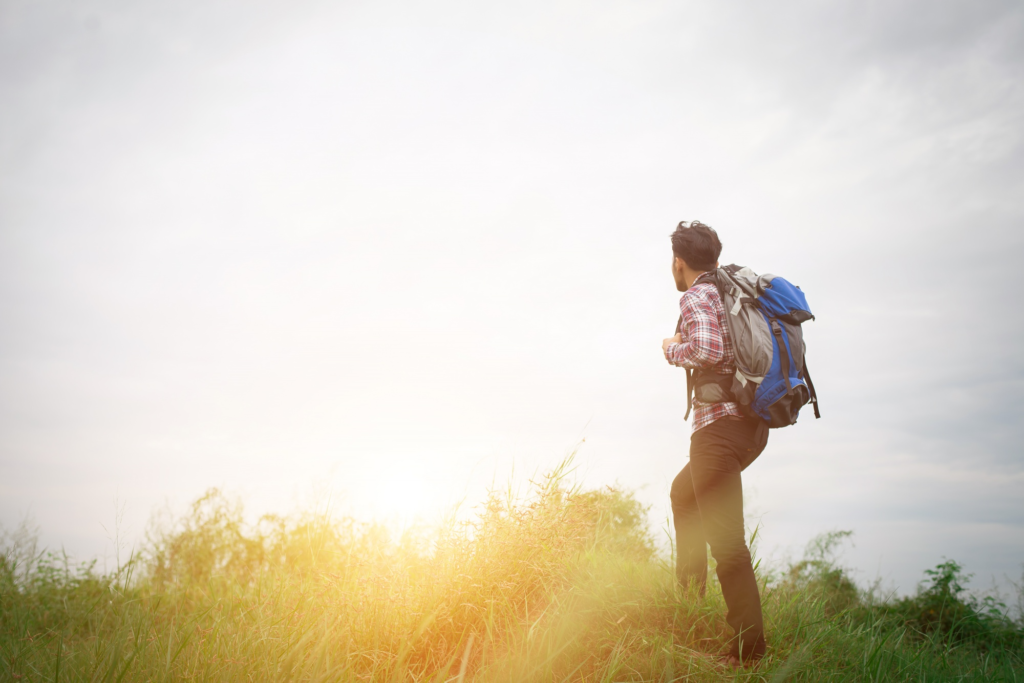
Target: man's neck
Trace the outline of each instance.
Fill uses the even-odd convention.
[[[688,278],[686,282],[687,284],[687,289],[691,288],[701,277],[709,271],[697,271],[692,275],[692,279]]]

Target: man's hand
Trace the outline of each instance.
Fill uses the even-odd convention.
[[[669,346],[673,344],[677,344],[682,342],[682,337],[681,333],[677,333],[674,337],[663,339],[663,352],[668,360],[668,350]]]

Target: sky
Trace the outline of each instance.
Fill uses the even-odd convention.
[[[979,589],[1020,577],[1024,560],[1024,360],[1016,269],[1024,256],[1024,7],[1013,1],[785,2],[611,0],[486,3],[461,0],[352,2],[4,0],[0,4],[0,525],[9,532],[27,520],[45,544],[81,558],[110,556],[114,545],[138,543],[154,510],[178,511],[212,486],[241,498],[252,512],[287,512],[329,498],[338,513],[402,524],[435,520],[458,503],[470,511],[492,486],[522,489],[574,450],[579,483],[635,489],[663,538],[670,482],[688,457],[684,374],[665,364],[660,348],[679,315],[668,236],[681,219],[715,226],[725,244],[721,260],[784,276],[804,289],[817,319],[803,326],[823,417],[773,432],[766,452],[743,474],[749,518],[761,524],[760,554],[793,557],[813,535],[838,528],[855,531],[842,560],[863,584],[876,579],[905,594],[944,557],[962,562]]]

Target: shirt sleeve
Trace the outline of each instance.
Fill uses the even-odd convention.
[[[724,359],[724,342],[718,318],[710,301],[700,292],[686,292],[680,300],[680,308],[682,316],[681,332],[683,341],[669,346],[666,352],[667,359],[674,365],[694,369],[713,367]]]

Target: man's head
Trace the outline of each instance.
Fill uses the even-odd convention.
[[[674,256],[672,270],[678,291],[686,291],[700,274],[717,268],[722,245],[715,230],[698,221],[681,221],[671,236],[672,246]]]

